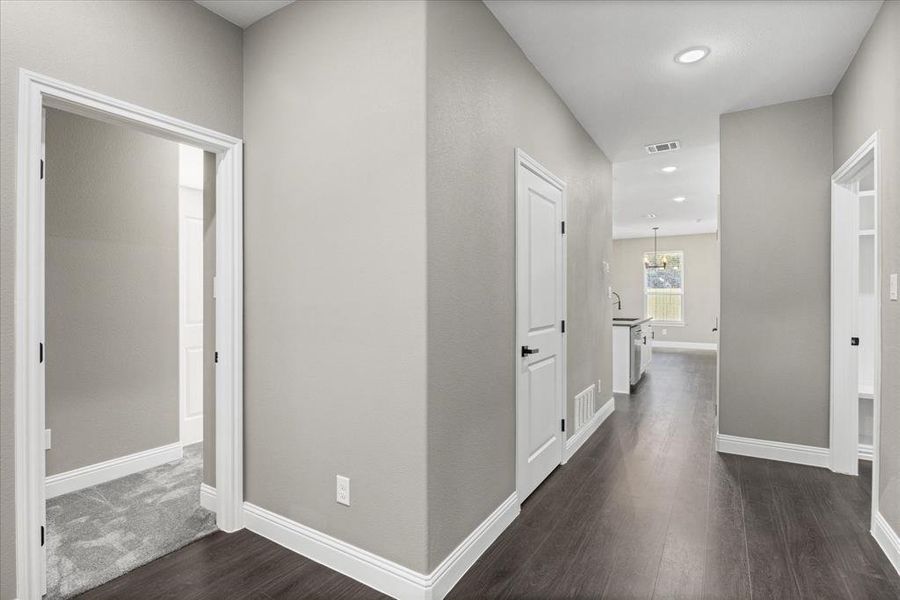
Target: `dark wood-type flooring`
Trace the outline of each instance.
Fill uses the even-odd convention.
[[[714,453],[715,357],[710,353],[656,352],[650,373],[634,395],[616,398],[616,410],[568,464],[556,470],[523,505],[521,514],[448,595],[452,600],[480,598],[747,599],[789,598],[874,600],[900,598],[900,579],[869,533],[871,468],[863,462],[859,478],[837,475],[823,469]],[[230,534],[216,533],[85,594],[84,598],[274,599],[287,598],[367,599],[385,597],[363,585],[247,531]]]

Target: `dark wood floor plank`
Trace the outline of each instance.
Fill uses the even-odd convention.
[[[707,531],[707,545],[702,597],[706,599],[717,600],[724,598],[738,600],[752,597],[745,532],[743,524],[743,505],[740,487],[740,458],[732,455],[714,455],[711,462],[709,490],[709,519]]]
[[[836,566],[849,591],[849,597],[864,600],[871,598],[900,598],[900,584],[887,557],[870,543],[872,535],[868,534],[871,493],[859,483],[868,479],[868,490],[871,485],[871,466],[865,463],[860,470],[860,477],[837,475],[821,469],[804,469],[799,473],[805,484],[802,489],[807,492],[805,509],[813,515],[822,530],[831,562]]]
[[[805,598],[830,599],[844,599],[852,597],[840,573],[836,559],[828,547],[825,530],[815,517],[809,500],[812,496],[806,471],[815,468],[777,462],[770,464],[770,473],[776,505],[776,514],[785,533],[789,559],[795,574],[801,596]]]
[[[744,502],[744,521],[747,538],[748,556],[752,588],[755,596],[765,598],[800,598],[800,589],[790,560],[786,537],[782,525],[782,520],[778,518],[777,508],[769,474],[770,461],[750,458],[741,458],[741,489]]]

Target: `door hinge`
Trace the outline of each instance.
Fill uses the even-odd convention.
[[[566,430],[566,424],[565,419],[561,419],[561,431],[565,432]]]
[[[567,321],[563,320],[561,322],[561,332],[564,333],[565,333],[566,329],[566,322]]]
[[[40,545],[44,547],[45,541],[45,527],[41,525],[40,532]]]
[[[218,363],[219,359],[219,355],[218,351],[215,351],[214,356],[214,362],[217,363]]]
[[[44,347],[43,342],[39,343],[39,363],[43,363],[44,359]]]
[[[561,224],[561,234],[565,234],[566,232],[566,225],[565,221],[562,221]]]
[[[42,158],[40,161],[40,179],[43,180],[44,178],[44,161]]]
[[[859,346],[859,337],[851,337],[851,346]]]

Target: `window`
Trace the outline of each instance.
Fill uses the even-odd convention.
[[[648,269],[644,267],[645,315],[663,324],[684,324],[683,288],[684,262],[683,252],[679,251],[659,252],[657,256],[658,263],[666,262],[666,268]],[[653,261],[654,257],[653,251],[644,254],[645,264]]]

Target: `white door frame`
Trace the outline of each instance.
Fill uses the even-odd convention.
[[[523,341],[519,339],[518,284],[516,284],[516,305],[514,318],[515,328],[515,345],[513,349],[516,390],[516,488],[519,505],[526,499],[523,482],[523,474],[520,467],[521,454],[526,451],[524,433],[520,426],[520,415],[519,406],[522,395],[519,375],[521,358],[520,351]],[[521,149],[515,148],[515,205],[518,206],[518,200],[520,177],[520,169],[524,168],[533,172],[561,191],[562,201],[562,220],[566,221],[567,211],[567,200],[566,183],[554,175]],[[569,422],[567,415],[567,334],[563,331],[560,355],[560,361],[562,372],[562,388],[560,413],[568,426]],[[562,278],[561,301],[563,314],[562,319],[567,321],[567,236],[562,235]],[[559,431],[560,441],[560,464],[566,463],[566,442],[567,432]],[[516,241],[516,273],[518,273],[521,259]]]
[[[188,143],[217,154],[216,245],[217,294],[216,340],[219,357],[216,372],[216,448],[217,526],[226,532],[242,529],[243,477],[243,376],[242,140],[20,68],[18,96],[15,328],[15,495],[17,597],[21,600],[40,599],[44,572],[40,527],[45,499],[44,462],[44,365],[40,359],[44,340],[44,199],[41,175],[42,165],[43,108],[51,107],[111,123],[123,125],[178,142]]]
[[[857,335],[853,319],[858,279],[858,256],[854,249],[858,243],[850,243],[857,234],[858,215],[848,211],[858,211],[855,193],[847,187],[855,178],[861,168],[868,164],[870,154],[874,172],[875,207],[874,214],[876,236],[875,257],[874,359],[872,501],[872,520],[878,513],[878,485],[881,373],[881,307],[880,190],[880,159],[878,134],[876,131],[831,177],[832,244],[831,267],[831,351],[830,404],[830,469],[836,472],[857,475],[858,451],[858,390],[854,390],[853,401],[848,403],[841,392],[845,390],[853,369],[857,369],[856,354],[849,351],[850,335]],[[857,280],[847,282],[848,272]]]

